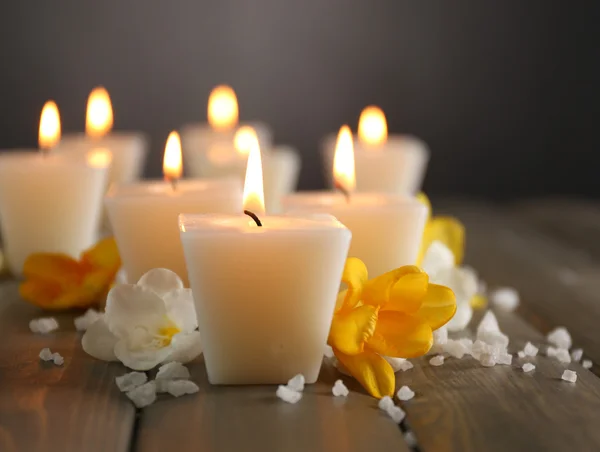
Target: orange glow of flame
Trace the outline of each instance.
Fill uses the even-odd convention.
[[[166,180],[172,181],[180,179],[182,175],[182,157],[181,142],[179,134],[175,131],[172,131],[169,135],[166,143],[163,162],[163,173]]]
[[[258,138],[256,133],[254,129],[250,126],[241,126],[236,132],[234,139],[234,145],[237,152],[241,155],[245,156],[249,154],[253,146],[258,142]]]
[[[111,164],[112,160],[112,154],[109,149],[102,148],[98,148],[91,151],[87,154],[87,160],[89,165],[96,168],[103,168],[107,167]]]
[[[265,213],[262,164],[260,148],[257,139],[252,145],[249,152],[244,188],[243,199],[243,206],[244,210],[248,210],[259,216]]]
[[[54,147],[60,141],[61,135],[61,126],[60,117],[57,105],[54,101],[47,101],[43,107],[40,118],[38,140],[40,149],[44,150],[48,150]]]
[[[368,147],[377,147],[383,145],[387,140],[388,133],[386,117],[383,111],[378,106],[368,106],[362,110],[359,120],[358,131],[359,140]]]
[[[224,85],[219,85],[211,91],[208,102],[208,121],[212,128],[216,130],[225,130],[230,129],[237,124],[239,115],[237,98],[235,92],[231,87]]]
[[[93,89],[88,98],[86,117],[86,134],[93,138],[99,138],[107,134],[112,129],[113,123],[113,113],[111,101],[108,93],[104,87],[97,87]]]
[[[340,128],[337,139],[334,158],[334,181],[348,192],[352,192],[354,189],[356,184],[355,173],[355,165],[352,133],[349,126],[345,125]]]

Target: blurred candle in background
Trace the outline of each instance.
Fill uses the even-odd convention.
[[[355,140],[356,183],[356,192],[373,192],[403,194],[415,194],[420,191],[426,171],[429,158],[429,151],[424,142],[415,137],[408,135],[388,135],[387,121],[384,112],[377,106],[368,106],[362,112],[359,119],[358,132],[358,140]],[[326,171],[331,174],[335,143],[333,137],[328,137],[324,140],[323,151]],[[333,184],[331,177],[326,178]]]
[[[21,275],[24,262],[31,253],[48,252],[63,253],[78,259],[80,253],[94,244],[97,239],[97,231],[110,159],[105,153],[92,151],[73,158],[57,155],[53,151],[60,139],[61,131],[60,117],[56,104],[49,100],[42,110],[39,129],[39,144],[41,152],[32,150],[4,153],[0,156],[0,220],[5,252],[9,267],[15,275]]]

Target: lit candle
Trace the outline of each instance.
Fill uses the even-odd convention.
[[[358,139],[355,143],[356,181],[356,191],[361,192],[372,192],[402,194],[415,194],[420,191],[425,174],[429,157],[429,151],[422,141],[412,136],[406,135],[388,135],[387,123],[385,115],[379,107],[369,106],[364,109],[359,117]],[[331,174],[335,143],[334,138],[330,137],[324,141],[324,150],[325,166]]]
[[[167,268],[177,273],[188,287],[186,268],[179,236],[178,217],[179,213],[201,213],[206,212],[237,213],[242,207],[242,185],[237,179],[193,180],[180,180],[182,170],[180,138],[177,132],[172,132],[167,140],[164,157],[163,170],[165,181],[152,181],[114,186],[106,197],[105,203],[127,277],[130,282],[136,283],[143,274],[154,268]]]
[[[141,132],[118,132],[112,131],[113,123],[113,110],[109,95],[105,88],[99,87],[93,89],[89,96],[87,105],[85,134],[65,134],[55,151],[68,154],[86,152],[92,149],[104,149],[112,152],[112,161],[110,172],[109,183],[130,183],[140,178],[143,171],[147,149],[147,140]]]
[[[284,210],[291,213],[300,212],[321,212],[333,215],[350,229],[353,235],[349,256],[357,257],[364,261],[369,271],[369,276],[376,276],[404,265],[416,263],[427,214],[426,208],[412,196],[380,193],[355,193],[355,186],[358,182],[355,177],[353,142],[349,126],[343,126],[338,135],[334,160],[334,179],[341,193],[325,192],[308,192],[289,195],[283,199]]]
[[[254,145],[250,152],[244,195],[244,206],[248,215],[181,215],[179,220],[182,240],[204,348],[204,355],[209,381],[213,384],[269,384],[282,383],[301,372],[310,384],[317,379],[330,326],[340,280],[351,236],[350,231],[329,215],[288,217],[266,216],[261,213],[264,207],[261,188],[259,147]]]
[[[100,215],[103,195],[110,158],[105,154],[98,152],[87,153],[80,158],[68,159],[51,152],[60,138],[61,130],[59,113],[55,103],[50,101],[43,107],[39,130],[39,144],[41,152],[20,151],[7,153],[0,156],[0,210],[2,214],[0,221],[4,243],[4,249],[11,272],[20,276],[26,257],[37,252],[49,252],[62,253],[78,258],[81,252],[94,244],[97,239],[96,233]]]
[[[233,176],[243,181],[247,163],[249,143],[258,140],[263,157],[266,208],[268,213],[277,213],[280,209],[280,200],[283,195],[293,191],[297,184],[300,168],[300,157],[290,146],[273,146],[271,130],[264,124],[256,122],[252,123],[238,123],[239,112],[236,94],[230,86],[217,86],[210,94],[207,108],[208,124],[195,124],[184,127],[182,134],[183,148],[187,174],[196,177],[216,177]]]

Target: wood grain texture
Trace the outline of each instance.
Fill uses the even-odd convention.
[[[292,452],[346,451],[397,452],[409,450],[397,425],[377,408],[377,401],[359,390],[355,382],[345,379],[353,391],[347,398],[332,397],[331,387],[340,374],[328,367],[323,368],[318,384],[307,386],[301,400],[295,405],[288,404],[275,397],[276,386],[212,386],[208,383],[203,361],[199,360],[189,366],[194,380],[201,388],[199,393],[177,399],[162,395],[157,403],[143,410],[139,426],[136,450],[140,452],[162,452],[173,449],[178,452],[197,451],[231,451],[258,452],[269,451]]]
[[[45,335],[37,335],[30,332],[28,324],[31,319],[47,314],[18,300],[17,283],[4,281],[0,287],[0,300],[5,307],[0,318],[0,429],[0,452],[124,452],[128,450],[134,425],[135,410],[130,402],[119,393],[114,380],[116,376],[124,373],[124,366],[97,361],[86,355],[81,348],[80,341],[81,335],[74,330],[72,314],[56,315],[61,327],[59,331]],[[59,352],[65,359],[64,365],[59,367],[39,360],[39,351],[46,346],[54,352]]]

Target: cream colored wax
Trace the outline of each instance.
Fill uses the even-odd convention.
[[[374,277],[403,265],[416,264],[427,215],[427,209],[416,199],[410,196],[360,193],[353,193],[348,201],[342,194],[328,192],[306,192],[289,195],[283,199],[284,210],[289,213],[328,213],[334,216],[352,231],[352,241],[348,256],[360,258],[367,266],[370,277]]]
[[[258,227],[248,216],[196,215],[181,215],[180,220],[181,237],[195,301],[209,381],[213,384],[269,384],[284,383],[298,373],[303,373],[307,383],[315,383],[320,368],[351,235],[350,231],[329,215],[295,217],[263,217],[263,227]]]
[[[154,181],[113,187],[106,197],[105,203],[128,281],[135,284],[144,273],[154,268],[167,268],[177,273],[184,281],[185,285],[189,286],[183,252],[179,238],[178,217],[179,213],[201,213],[210,212],[235,214],[242,211],[242,185],[236,179],[217,179],[208,181],[188,180],[177,181],[175,187],[164,181]]]

